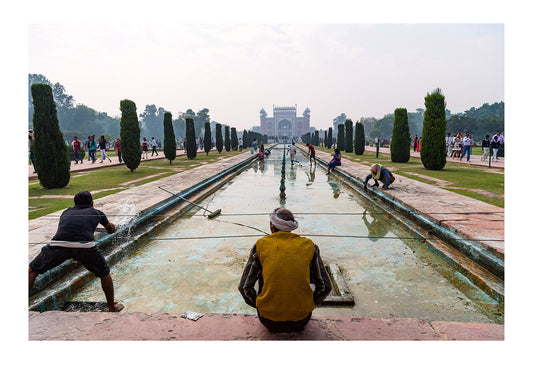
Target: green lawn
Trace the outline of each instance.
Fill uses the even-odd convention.
[[[425,183],[438,186],[453,192],[480,200],[499,207],[504,208],[504,169],[491,167],[491,168],[448,162],[442,170],[434,171],[425,169],[420,158],[412,158],[406,163],[395,163],[390,160],[390,154],[379,153],[379,158],[376,159],[376,152],[365,151],[364,155],[358,156],[353,153],[348,154],[343,153],[342,158],[351,160],[369,166],[375,163],[379,163],[386,167],[391,169],[394,173],[400,175]],[[482,155],[480,146],[479,148],[474,148],[474,156]],[[318,149],[332,154],[332,151],[322,147],[317,147]],[[444,184],[438,181],[446,181]],[[422,175],[425,177],[420,177],[416,175]]]
[[[132,172],[124,165],[108,167],[104,169],[97,169],[81,172],[72,173],[68,187],[52,189],[46,189],[40,186],[38,179],[29,180],[29,220],[72,206],[74,195],[82,190],[92,192],[94,200],[133,187],[137,186],[208,163],[239,154],[239,152],[233,151],[228,152],[224,150],[219,154],[216,150],[207,156],[204,152],[199,153],[195,159],[190,160],[185,156],[179,156],[170,164],[168,159],[142,161],[136,171]],[[51,195],[65,195],[69,198],[42,197]]]

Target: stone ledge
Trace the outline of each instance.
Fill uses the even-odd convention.
[[[29,340],[153,340],[326,340],[504,340],[504,325],[480,323],[430,322],[421,319],[407,318],[374,318],[333,316],[312,318],[310,322],[301,333],[272,334],[260,323],[255,315],[239,314],[206,314],[196,321],[181,318],[179,313],[159,313],[155,314],[139,313],[70,313],[59,311],[48,311],[43,313],[29,312]]]

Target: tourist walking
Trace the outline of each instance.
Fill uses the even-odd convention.
[[[152,156],[153,156],[155,152],[156,156],[158,156],[157,147],[157,143],[154,137],[153,136],[151,141],[152,151]]]
[[[80,159],[81,142],[78,140],[77,136],[75,136],[73,142],[70,144],[72,145],[75,162],[75,164],[78,164],[78,160],[80,160],[81,164],[83,164],[83,159]]]
[[[330,171],[334,170],[336,166],[341,166],[341,154],[339,150],[340,149],[335,149],[335,153],[331,156],[333,156],[332,160],[328,163],[328,170],[327,174],[329,175],[330,173]]]
[[[461,152],[462,148],[461,147],[462,141],[459,133],[458,133],[455,138],[454,141],[454,145],[452,151],[452,159],[455,159],[456,157],[460,157]]]
[[[470,136],[470,133],[466,132],[465,137],[463,139],[463,150],[460,158],[460,162],[466,153],[467,156],[467,162],[470,162],[470,156],[471,152],[472,140]]]
[[[413,151],[416,152],[417,150],[418,141],[418,137],[416,134],[415,137],[413,140]]]
[[[101,135],[101,136],[98,143],[100,152],[101,159],[100,163],[103,163],[106,158],[110,161],[108,162],[112,162],[112,160],[106,155],[107,143],[107,142],[104,136],[104,135]]]
[[[243,147],[243,143],[242,138],[239,138],[238,143],[239,148],[239,152],[241,152]]]
[[[120,142],[120,138],[118,136],[115,142],[115,151],[118,157],[119,164],[120,163],[122,163],[121,150]]]
[[[447,155],[451,157],[452,153],[454,138],[450,136],[452,135],[449,133],[448,132],[445,141],[446,141]]]
[[[487,157],[489,156],[490,148],[490,139],[489,135],[486,135],[484,140],[482,142],[482,146],[483,154],[480,159],[482,161],[487,161]]]
[[[499,140],[498,135],[494,135],[491,142],[492,155],[492,159],[494,162],[498,161],[496,157],[495,159],[495,154],[496,156],[498,152],[500,147],[500,143]]]
[[[319,247],[310,239],[291,233],[299,226],[291,211],[283,208],[276,208],[270,215],[270,235],[260,238],[253,246],[241,278],[238,289],[247,304],[256,309],[260,321],[270,332],[294,332],[303,330],[311,317],[313,309],[325,299],[331,290],[331,283],[320,255]],[[256,292],[255,285],[259,281],[259,288]]]
[[[496,137],[497,137],[498,144],[498,148],[494,151],[493,149],[493,159],[494,161],[498,161],[498,154],[501,147],[504,142],[504,136],[500,133],[502,132],[498,130],[494,136],[493,134],[493,140],[495,136]]]
[[[34,142],[33,131],[30,129],[28,132],[28,144],[29,158],[31,163],[34,167],[35,169],[34,160],[34,151],[33,153],[34,147]]]
[[[101,278],[101,284],[110,312],[117,312],[123,309],[123,305],[114,302],[114,289],[109,267],[94,240],[94,233],[99,223],[103,226],[109,235],[115,232],[115,225],[109,221],[104,213],[94,208],[91,194],[87,191],[82,191],[74,196],[74,206],[67,209],[61,214],[57,230],[50,243],[44,246],[38,256],[29,263],[29,290],[31,291],[37,276],[50,270],[70,259],[78,261],[97,277]]]
[[[144,159],[148,157],[147,155],[148,149],[148,142],[145,137],[144,139],[143,137],[142,146],[142,159]]]
[[[90,160],[91,158],[93,165],[96,159],[95,153],[96,151],[96,146],[95,135],[92,135],[89,140],[88,143],[89,154],[89,158]]]

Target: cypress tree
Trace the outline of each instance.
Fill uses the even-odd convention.
[[[120,109],[122,114],[120,124],[120,132],[122,157],[126,166],[133,172],[139,166],[141,159],[141,152],[142,154],[140,139],[140,130],[139,123],[136,111],[136,106],[133,101],[125,99],[120,102]]]
[[[428,93],[425,99],[426,110],[424,114],[422,136],[420,151],[420,157],[425,168],[429,170],[442,170],[446,163],[446,147],[445,143],[446,127],[445,99],[439,87],[430,94]]]
[[[390,149],[391,155],[391,161],[403,163],[408,162],[410,158],[410,139],[407,108],[399,108],[395,110],[394,117],[394,124],[392,133]]]
[[[196,157],[197,153],[196,141],[196,137],[194,125],[194,120],[191,118],[186,118],[186,144],[187,158],[189,159],[193,159]]]
[[[347,119],[345,122],[345,150],[348,154],[353,152],[353,138],[354,140],[353,131],[353,123],[351,119]]]
[[[243,148],[245,149],[249,146],[247,145],[248,143],[248,132],[245,130],[244,129],[242,138],[243,144]]]
[[[363,123],[358,121],[359,122],[356,122],[355,130],[354,151],[356,155],[361,155],[364,153],[365,147],[365,136],[364,127]]]
[[[233,127],[231,129],[231,149],[233,150],[237,150],[238,148],[238,139],[236,129],[237,128]]]
[[[315,135],[314,146],[318,146],[319,144],[319,131],[315,131]]]
[[[337,145],[337,149],[340,151],[344,151],[345,144],[344,139],[345,135],[344,128],[344,124],[339,124],[338,126]]]
[[[332,127],[329,127],[328,129],[327,138],[327,142],[326,147],[329,149],[331,149],[332,145]]]
[[[45,84],[33,84],[31,87],[34,109],[33,118],[34,140],[34,167],[41,185],[47,189],[66,187],[70,180],[70,160],[68,156],[67,147],[60,130],[56,106],[54,101],[51,87]]]
[[[225,150],[229,152],[231,149],[230,131],[230,127],[229,126],[225,126],[224,138],[224,142]]]
[[[222,132],[222,128],[221,124],[216,124],[216,136],[215,134],[216,149],[220,154],[223,149],[223,143]]]
[[[172,122],[172,115],[169,111],[164,114],[164,152],[165,158],[169,160],[170,164],[176,157],[176,140]]]
[[[205,122],[204,137],[204,150],[206,153],[207,156],[208,154],[212,148],[212,144],[211,139],[212,139],[211,134],[210,122]]]

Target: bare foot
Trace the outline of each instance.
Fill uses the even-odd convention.
[[[119,312],[125,307],[121,304],[114,304],[114,306],[112,309],[110,306],[109,311],[112,312]]]

